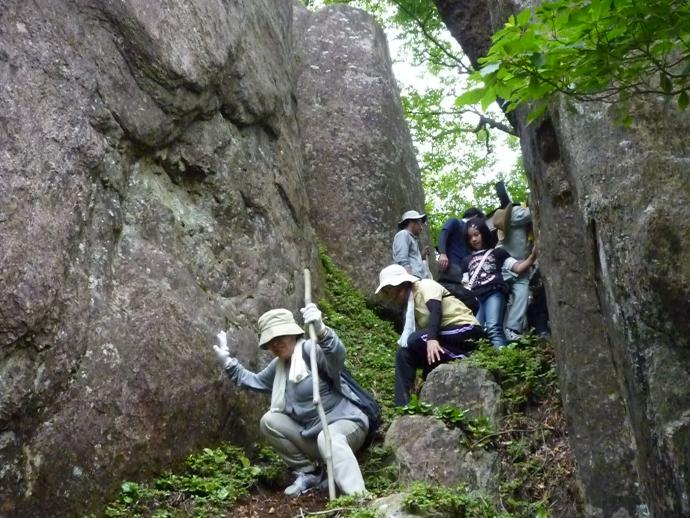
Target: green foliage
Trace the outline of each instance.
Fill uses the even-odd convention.
[[[326,509],[336,512],[335,516],[345,518],[377,518],[380,516],[375,510],[367,508],[366,505],[367,499],[357,495],[350,496],[341,496],[327,503]]]
[[[690,4],[684,0],[556,0],[542,3],[533,13],[527,8],[511,18],[494,36],[489,54],[481,60],[482,68],[472,76],[480,86],[465,93],[456,101],[459,106],[480,102],[486,108],[498,98],[506,99],[508,112],[526,103],[535,103],[529,119],[534,120],[544,112],[548,100],[558,92],[580,101],[599,100],[618,104],[619,121],[631,123],[629,108],[632,95],[652,93],[674,98],[681,109],[687,108],[690,85]]]
[[[493,434],[495,431],[490,422],[483,416],[476,418],[472,418],[467,415],[467,411],[448,404],[437,406],[426,403],[420,401],[416,395],[413,395],[409,403],[397,411],[401,414],[412,415],[416,414],[421,415],[431,415],[444,422],[448,427],[459,428],[464,432],[464,438],[463,442],[466,446],[481,447],[486,445],[485,438]]]
[[[497,350],[486,341],[482,341],[479,347],[466,361],[488,370],[495,376],[503,391],[503,397],[513,411],[522,410],[528,404],[535,404],[558,394],[557,382],[552,349],[543,342],[527,335],[517,344],[511,344],[501,349]]]
[[[374,494],[378,494],[389,491],[397,487],[397,481],[399,473],[399,467],[393,458],[393,453],[391,449],[379,443],[373,443],[360,457],[360,468],[368,491]]]
[[[368,308],[363,294],[355,288],[347,275],[337,268],[322,247],[321,252],[321,260],[326,276],[326,291],[324,299],[319,302],[327,323],[335,330],[347,348],[347,366],[360,384],[368,390],[382,406],[384,418],[389,418],[393,415],[394,359],[398,336],[391,323],[381,320],[372,309]]]
[[[465,485],[458,485],[455,489],[439,485],[418,482],[411,485],[403,500],[403,508],[409,512],[423,516],[437,515],[470,518],[484,518],[489,517],[504,518],[512,516],[501,510],[484,495],[477,492],[469,491]]]
[[[186,470],[181,474],[168,473],[147,484],[127,481],[122,484],[119,498],[108,506],[105,513],[110,518],[145,516],[154,516],[159,517],[179,515],[180,509],[184,509],[184,514],[202,516],[221,514],[240,498],[248,494],[248,490],[260,480],[267,482],[274,480],[284,471],[285,466],[275,453],[264,447],[259,449],[257,464],[253,464],[241,449],[230,445],[224,445],[214,449],[205,448],[199,453],[189,456],[185,463]]]

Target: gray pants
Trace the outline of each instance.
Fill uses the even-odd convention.
[[[504,324],[505,328],[511,329],[521,334],[526,327],[525,322],[527,309],[529,298],[529,281],[530,271],[521,273],[518,277],[512,277],[507,280],[507,284],[511,288],[512,296]]]
[[[300,433],[302,427],[290,417],[282,413],[269,411],[260,419],[260,433],[270,445],[274,448],[290,467],[297,471],[308,472],[315,470],[314,461],[320,461],[326,457],[325,440],[323,431],[319,433],[317,437],[303,437]],[[348,420],[338,420],[328,426],[331,438],[334,480],[341,493],[348,495],[365,492],[365,486],[357,460],[354,453],[361,447],[366,437],[366,431],[357,424]]]

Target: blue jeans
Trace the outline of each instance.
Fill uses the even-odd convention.
[[[480,308],[476,316],[477,320],[485,329],[489,339],[494,347],[501,347],[506,346],[507,342],[503,329],[503,323],[506,301],[505,295],[500,291],[493,291],[480,298]]]

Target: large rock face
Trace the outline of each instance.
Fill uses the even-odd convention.
[[[605,105],[582,104],[571,114],[560,101],[552,105],[546,118],[528,127],[523,112],[517,118],[539,229],[540,263],[545,275],[563,399],[589,516],[633,516],[648,507],[653,516],[690,516],[690,344],[688,318],[690,311],[690,181],[688,177],[690,115],[657,98],[639,98],[634,107],[635,123],[628,130],[615,125]],[[474,20],[479,24],[492,20],[491,33],[517,5],[509,1],[469,2],[438,0],[439,9],[450,28],[458,34],[460,22],[470,31],[472,10],[484,13]],[[488,46],[476,44],[466,48],[476,63],[478,50]],[[486,33],[486,26],[479,28],[478,40]]]
[[[261,405],[253,395],[237,392],[223,376],[209,347],[220,328],[228,328],[233,351],[251,368],[267,360],[256,351],[255,317],[271,307],[299,308],[303,300],[302,267],[313,266],[319,284],[315,242],[302,164],[302,149],[295,100],[291,1],[285,0],[220,1],[62,1],[4,1],[0,18],[0,156],[0,256],[0,516],[82,515],[111,495],[123,478],[141,478],[181,460],[191,449],[226,437],[238,442],[254,440]],[[398,218],[373,211],[371,225],[390,229]],[[350,191],[360,188],[355,177]]]
[[[295,41],[299,44],[297,86],[298,111],[304,148],[305,176],[309,197],[319,202],[311,204],[310,218],[328,250],[367,295],[371,296],[377,284],[379,269],[391,263],[391,240],[398,229],[395,225],[381,226],[380,221],[397,222],[403,211],[413,208],[423,212],[424,204],[420,174],[401,107],[397,84],[394,79],[385,35],[370,15],[345,5],[335,5],[312,14],[302,8],[295,8]]]

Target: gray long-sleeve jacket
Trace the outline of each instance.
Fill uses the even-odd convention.
[[[288,380],[285,393],[285,406],[284,413],[303,426],[301,434],[306,437],[315,437],[322,429],[317,409],[313,403],[312,378],[310,374],[297,383]],[[321,400],[329,423],[344,419],[356,422],[364,429],[368,429],[368,419],[364,413],[329,382],[320,375],[319,384]],[[326,334],[320,341],[317,351],[317,362],[320,373],[325,373],[332,380],[340,381],[340,371],[343,366],[346,352],[345,347],[332,329],[328,328]],[[257,373],[250,371],[239,364],[228,367],[226,371],[231,380],[240,387],[258,391],[271,393],[277,365],[279,358],[274,358],[264,369]],[[303,343],[304,352],[309,355],[313,343],[306,339]],[[344,385],[340,390],[347,390]],[[289,369],[289,362],[285,369]]]
[[[392,251],[393,261],[398,264],[406,268],[411,274],[421,278],[432,278],[431,274],[422,259],[418,239],[411,233],[408,230],[404,229],[397,232],[393,240]]]
[[[529,225],[531,222],[531,214],[529,208],[518,206],[513,206],[511,213],[511,222],[509,231],[503,240],[502,245],[508,252],[511,256],[518,260],[523,260],[529,255],[528,238]]]

